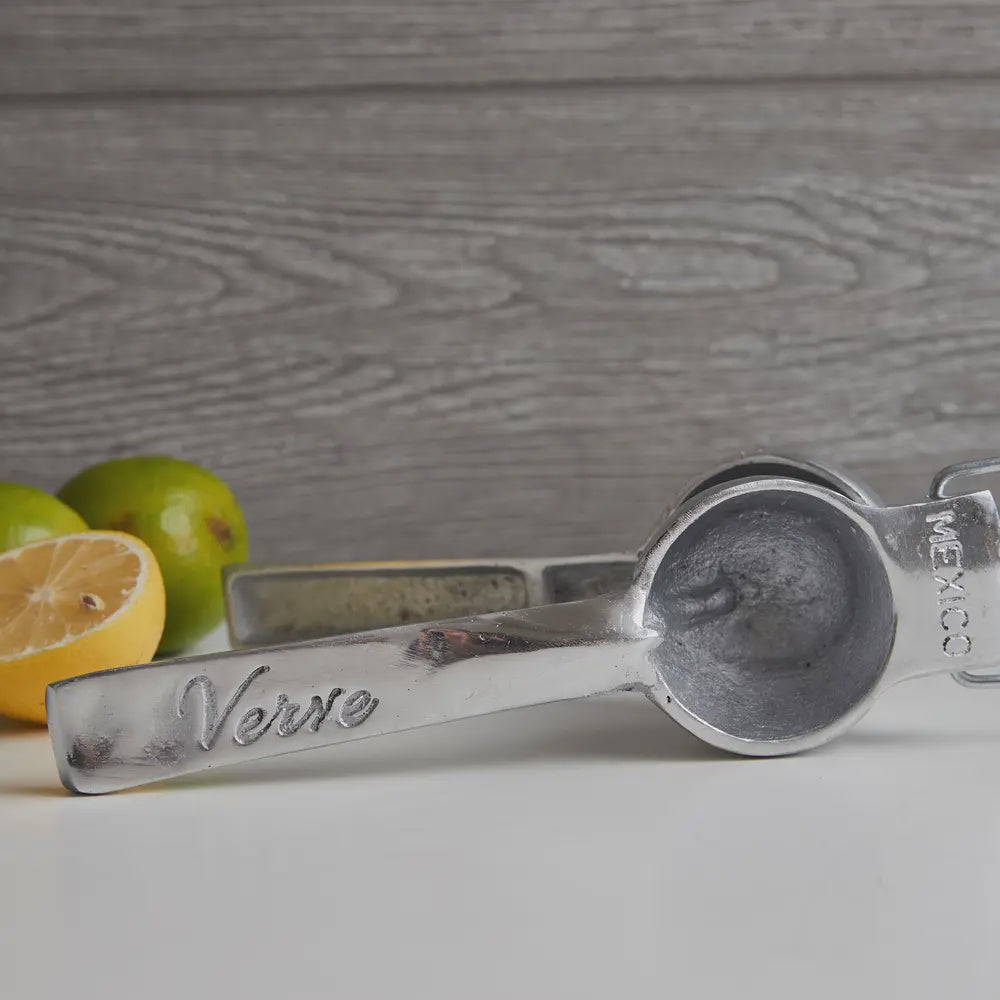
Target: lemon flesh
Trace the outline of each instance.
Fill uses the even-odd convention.
[[[140,540],[119,532],[88,531],[40,541],[0,554],[0,714],[31,721],[45,722],[45,686],[72,676],[149,661],[156,650],[164,625],[165,603],[162,577],[152,552]]]
[[[124,531],[142,539],[154,553],[163,574],[166,594],[166,623],[159,652],[177,653],[201,638],[222,621],[224,610],[221,570],[228,563],[247,560],[247,536],[242,511],[226,484],[208,470],[186,461],[160,456],[139,456],[100,463],[79,473],[59,491],[58,497],[79,513],[92,528]]]
[[[37,488],[19,484],[0,482],[0,553],[42,539],[86,530],[88,526],[78,513],[55,497]]]

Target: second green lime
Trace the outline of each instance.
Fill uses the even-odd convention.
[[[229,488],[214,473],[192,463],[164,456],[139,456],[100,463],[81,472],[64,485],[57,496],[79,513],[92,528],[121,530],[141,538],[153,550],[162,571],[166,593],[166,623],[158,652],[178,653],[213,629],[222,619],[224,612],[221,573],[222,566],[247,559],[247,535],[242,511]]]

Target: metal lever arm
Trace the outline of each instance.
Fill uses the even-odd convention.
[[[107,792],[212,767],[523,706],[649,685],[653,674],[645,651],[660,639],[630,623],[623,597],[605,597],[580,602],[424,625],[399,627],[293,646],[184,659],[82,676],[49,687],[47,701],[49,724],[61,779],[70,790],[92,793]]]

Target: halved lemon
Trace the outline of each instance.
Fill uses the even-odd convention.
[[[140,539],[115,531],[87,531],[38,541],[0,554],[0,714],[31,721],[45,722],[45,689],[48,684],[79,674],[150,661],[162,635],[165,613],[163,578],[153,553]]]

